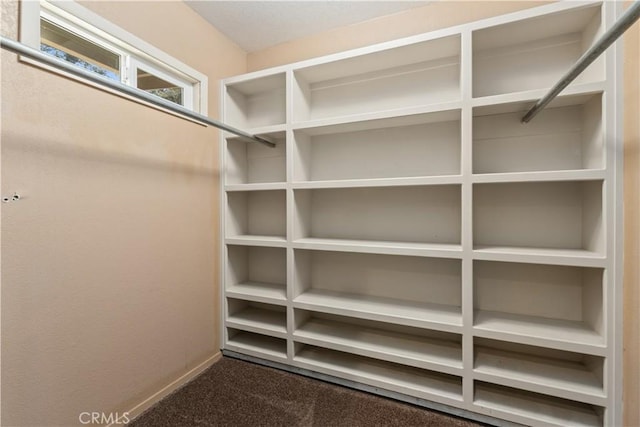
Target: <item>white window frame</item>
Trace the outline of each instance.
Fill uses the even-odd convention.
[[[21,42],[35,49],[40,50],[40,17],[44,18],[61,27],[121,56],[120,67],[120,82],[131,87],[137,87],[136,67],[140,66],[146,71],[183,88],[184,107],[207,116],[208,108],[208,77],[166,53],[119,27],[104,18],[73,1],[22,0],[21,4],[20,23],[20,38]],[[72,75],[33,60],[21,59],[67,76]],[[82,77],[71,76],[83,81]]]
[[[133,56],[129,56],[128,59],[123,76],[125,83],[137,88],[137,70],[141,69],[150,73],[158,77],[183,89],[183,102],[185,106],[193,105],[194,101],[193,92],[193,85],[185,85],[183,81],[177,79],[172,75],[166,73],[154,66]]]
[[[93,32],[87,31],[83,28],[72,23],[66,19],[59,15],[53,14],[43,8],[41,11],[40,18],[47,20],[67,31],[83,38],[100,47],[120,56],[120,67],[119,71],[121,76],[120,81],[124,83],[122,77],[126,70],[126,57],[127,53],[122,49],[119,49],[118,46],[107,43]],[[38,50],[39,48],[39,42],[38,40]]]

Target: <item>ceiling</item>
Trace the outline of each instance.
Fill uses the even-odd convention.
[[[367,1],[332,0],[319,1],[315,0],[279,1],[211,0],[207,1],[186,0],[187,4],[205,19],[247,52],[253,52],[288,41],[334,28],[368,20],[378,17],[395,13],[412,8],[423,6],[430,1],[424,0]]]

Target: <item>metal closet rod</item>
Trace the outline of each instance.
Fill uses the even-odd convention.
[[[522,123],[527,123],[531,120],[543,109],[565,88],[583,71],[594,61],[632,25],[640,18],[640,1],[635,1],[613,26],[588,50],[584,53],[574,65],[549,91],[546,95],[536,102],[536,104],[522,117]]]
[[[1,47],[5,49],[46,64],[74,75],[108,87],[116,91],[162,108],[186,117],[204,125],[212,126],[234,134],[252,142],[260,143],[273,148],[275,144],[268,140],[248,133],[218,121],[192,111],[184,107],[150,94],[142,90],[130,87],[123,84],[106,78],[94,73],[85,70],[45,54],[37,50],[5,37],[1,37]]]

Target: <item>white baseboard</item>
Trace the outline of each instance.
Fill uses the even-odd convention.
[[[132,421],[148,409],[165,397],[193,379],[216,362],[222,358],[222,354],[219,350],[218,352],[180,377],[153,394],[127,411],[128,419]],[[115,424],[111,423],[106,427],[120,426],[123,424]]]

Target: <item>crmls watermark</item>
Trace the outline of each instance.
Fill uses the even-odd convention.
[[[125,425],[130,422],[129,413],[127,412],[121,413],[86,412],[80,413],[78,418],[81,424],[86,425],[90,424],[107,425]]]

